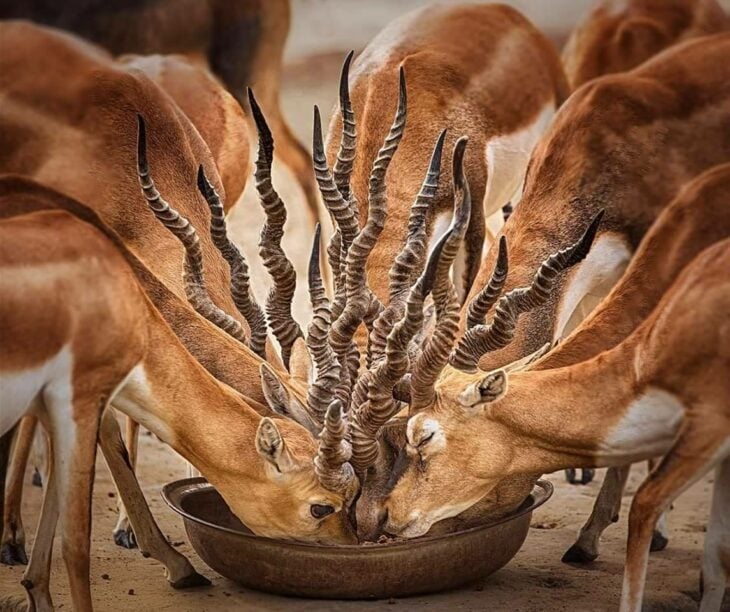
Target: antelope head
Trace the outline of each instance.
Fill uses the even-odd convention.
[[[248,448],[236,453],[237,442],[229,437],[229,432],[219,432],[220,449],[199,461],[210,464],[208,476],[236,515],[255,533],[263,536],[333,543],[354,543],[356,539],[347,517],[347,511],[359,487],[350,459],[351,451],[343,409],[340,401],[330,401],[316,417],[309,411],[296,408],[307,402],[297,389],[295,367],[292,376],[276,373],[275,369],[262,361],[261,365],[267,397],[275,393],[286,394],[286,400],[269,401],[284,418],[265,417],[258,421],[255,434],[255,451],[261,463],[257,464],[228,458],[227,448],[231,457],[251,455]],[[151,175],[146,153],[146,129],[141,115],[138,119],[138,174],[144,195],[155,217],[179,239],[185,248],[184,273],[186,297],[198,313],[257,353],[262,354],[267,333],[263,313],[249,292],[247,266],[243,256],[228,238],[219,197],[201,167],[198,173],[198,188],[211,209],[211,231],[216,245],[231,266],[231,288],[235,303],[249,324],[251,333],[246,333],[238,320],[216,306],[206,290],[203,261],[196,229],[164,199],[156,188]],[[273,274],[275,287],[267,303],[267,313],[282,347],[288,348],[287,357],[303,350],[298,340],[300,334],[290,332],[294,326],[287,303],[286,275]],[[242,411],[252,418],[259,418],[240,394],[224,386],[219,399],[232,399],[231,410]],[[273,253],[267,236],[262,249],[269,248],[269,264],[281,269],[283,253]],[[317,269],[311,275],[313,285],[323,291]],[[267,375],[276,379],[276,387],[266,387]],[[274,202],[271,209],[284,206]]]
[[[508,375],[527,368],[550,347],[545,346],[532,355],[496,372],[480,372],[476,364],[484,353],[505,346],[513,337],[519,315],[544,303],[560,273],[582,260],[588,253],[601,218],[599,213],[576,244],[550,256],[539,268],[530,287],[516,289],[499,298],[490,324],[479,323],[485,300],[470,304],[471,327],[453,348],[457,331],[438,336],[434,333],[431,342],[439,342],[441,355],[448,355],[448,365],[442,356],[432,375],[418,384],[412,384],[411,413],[406,429],[406,440],[397,481],[384,504],[380,519],[389,533],[405,537],[416,537],[427,533],[435,523],[454,517],[473,507],[482,518],[511,510],[523,501],[537,475],[521,475],[515,479],[509,469],[519,452],[519,444],[507,425],[489,418],[494,405],[514,405],[515,411],[528,400],[507,393]],[[506,274],[506,251],[485,290],[495,302],[501,277]]]

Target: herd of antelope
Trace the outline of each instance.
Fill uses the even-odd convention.
[[[702,611],[720,611],[730,571],[730,21],[715,0],[603,0],[573,32],[560,59],[551,41],[516,10],[499,4],[429,6],[398,18],[342,66],[338,103],[325,138],[316,106],[311,158],[283,120],[277,97],[290,10],[287,1],[161,0],[41,2],[1,0],[0,11],[0,500],[2,563],[25,563],[24,598],[0,598],[0,609],[51,610],[50,562],[57,525],[75,610],[91,610],[90,569],[91,497],[98,443],[122,502],[114,541],[158,560],[175,589],[208,583],[160,533],[135,476],[139,424],[161,438],[215,486],[236,516],[257,535],[338,544],[441,533],[506,515],[522,503],[542,473],[609,467],[591,517],[563,560],[585,564],[597,558],[600,533],[617,518],[630,464],[650,459],[653,468],[631,502],[621,611],[640,611],[650,551],[668,545],[662,515],[687,487],[715,468],[714,490],[702,565]],[[258,142],[254,181],[265,217],[258,250],[272,281],[268,298],[259,304],[251,288],[247,261],[227,232],[226,218],[248,182],[250,142]],[[308,278],[299,280],[281,242],[288,213],[271,180],[275,155],[291,169],[303,190],[313,222]],[[29,560],[20,512],[24,476],[35,434],[47,441],[43,507]],[[312,320],[303,328],[291,315],[297,279],[308,287]],[[329,214],[318,218],[319,198]]]

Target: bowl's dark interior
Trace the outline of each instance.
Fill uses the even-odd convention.
[[[197,491],[193,494],[186,495],[180,499],[180,507],[184,512],[205,522],[253,536],[254,534],[233,514],[219,493],[212,487],[207,487]]]

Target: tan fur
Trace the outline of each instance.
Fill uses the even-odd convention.
[[[730,379],[727,375],[730,368],[730,329],[726,315],[730,308],[730,240],[725,240],[705,250],[687,267],[648,318],[625,341],[591,359],[567,367],[547,370],[472,375],[474,386],[489,382],[494,395],[482,397],[475,387],[466,386],[463,374],[452,371],[442,379],[435,406],[411,418],[407,449],[412,462],[386,503],[389,519],[386,529],[392,533],[413,536],[428,529],[431,521],[448,516],[460,504],[474,502],[512,476],[534,475],[569,467],[610,466],[643,459],[666,453],[665,459],[637,493],[632,507],[622,610],[640,610],[651,533],[659,515],[686,486],[730,455]],[[631,407],[644,393],[661,392],[662,403],[651,408],[671,409],[675,401],[679,409],[679,422],[673,418],[653,423],[649,430],[625,429]],[[431,443],[419,444],[436,422],[444,442],[431,450]]]
[[[669,47],[685,40],[723,31],[730,27],[730,20],[716,0],[602,0],[574,30],[563,51],[563,61],[571,88],[576,88],[586,82],[602,75],[630,70]]]
[[[100,412],[110,399],[122,410],[128,410],[190,461],[219,489],[235,513],[257,533],[273,536],[336,541],[350,541],[342,512],[319,523],[308,514],[308,503],[329,503],[341,510],[344,500],[319,486],[311,464],[316,445],[307,431],[292,422],[277,421],[286,446],[288,468],[276,477],[253,447],[260,418],[239,394],[210,376],[185,349],[138,285],[136,277],[112,242],[99,230],[62,211],[50,210],[6,219],[1,224],[3,278],[3,345],[0,373],[25,371],[69,346],[73,359],[73,421],[68,421],[61,410],[44,395],[44,408],[39,414],[54,434],[55,453],[64,452],[56,437],[59,428],[75,427],[76,447],[71,465],[67,456],[61,461],[77,475],[70,481],[64,476],[60,499],[68,500],[61,509],[61,531],[76,609],[89,609],[88,578],[89,487]],[[128,375],[135,367],[143,366],[146,383]],[[27,339],[36,329],[42,341],[28,344]],[[13,283],[21,268],[25,282]],[[101,333],[87,334],[87,329],[98,329]]]
[[[312,223],[319,219],[318,202],[309,153],[293,134],[281,111],[279,95],[281,84],[283,53],[290,27],[291,11],[289,0],[136,0],[132,3],[111,4],[105,0],[68,0],[62,4],[40,3],[30,0],[0,2],[0,19],[25,19],[66,30],[95,43],[117,56],[124,54],[181,54],[197,65],[208,68],[237,100],[246,114],[250,130],[254,129],[246,100],[246,87],[253,88],[273,131],[277,146],[276,155],[291,171],[303,189]],[[238,196],[228,189],[231,207]],[[242,165],[241,169],[248,175],[249,169]]]
[[[555,121],[533,154],[522,200],[502,231],[507,240],[511,266],[504,291],[529,284],[541,260],[575,240],[601,208],[606,214],[599,228],[596,242],[609,235],[632,252],[657,216],[687,181],[709,167],[728,160],[730,137],[722,127],[730,118],[730,65],[724,61],[730,51],[730,35],[722,34],[681,44],[631,72],[599,78],[581,87],[561,109]],[[564,332],[557,329],[558,310],[573,277],[579,273],[582,264],[561,279],[547,304],[521,316],[514,340],[504,348],[482,356],[480,367],[487,370],[501,367],[531,353]],[[497,254],[493,247],[483,260],[472,295],[486,284]]]
[[[355,59],[350,76],[350,88],[358,135],[357,150],[351,184],[359,205],[360,219],[363,223],[367,213],[368,180],[373,162],[390,126],[397,104],[399,67],[404,67],[408,94],[408,111],[405,133],[387,173],[388,216],[382,233],[368,263],[368,284],[378,298],[387,304],[388,271],[405,238],[410,207],[420,187],[435,142],[441,130],[448,127],[445,150],[450,150],[458,137],[466,135],[470,140],[465,159],[465,167],[474,203],[483,202],[488,177],[486,143],[493,138],[518,131],[533,122],[547,105],[559,106],[567,95],[567,87],[559,59],[550,42],[519,13],[509,6],[491,5],[430,6],[410,13],[386,26]],[[475,205],[467,241],[466,278],[457,280],[460,287],[468,287],[476,271],[485,234],[484,218],[494,212]],[[429,237],[433,238],[433,221],[438,214],[451,214],[452,209],[450,160],[445,156],[436,200],[427,219]],[[342,127],[340,116],[336,113],[330,125],[328,136],[328,159],[331,166],[334,162]]]

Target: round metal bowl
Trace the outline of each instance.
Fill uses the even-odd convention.
[[[548,481],[538,480],[531,494],[517,511],[498,521],[443,535],[369,545],[330,546],[271,539],[253,535],[231,512],[217,491],[204,478],[191,478],[172,482],[163,488],[163,497],[170,507],[182,516],[190,542],[203,561],[220,574],[246,587],[286,596],[340,599],[384,598],[420,594],[451,589],[487,576],[504,566],[519,550],[527,536],[532,512],[551,497],[553,487]]]

